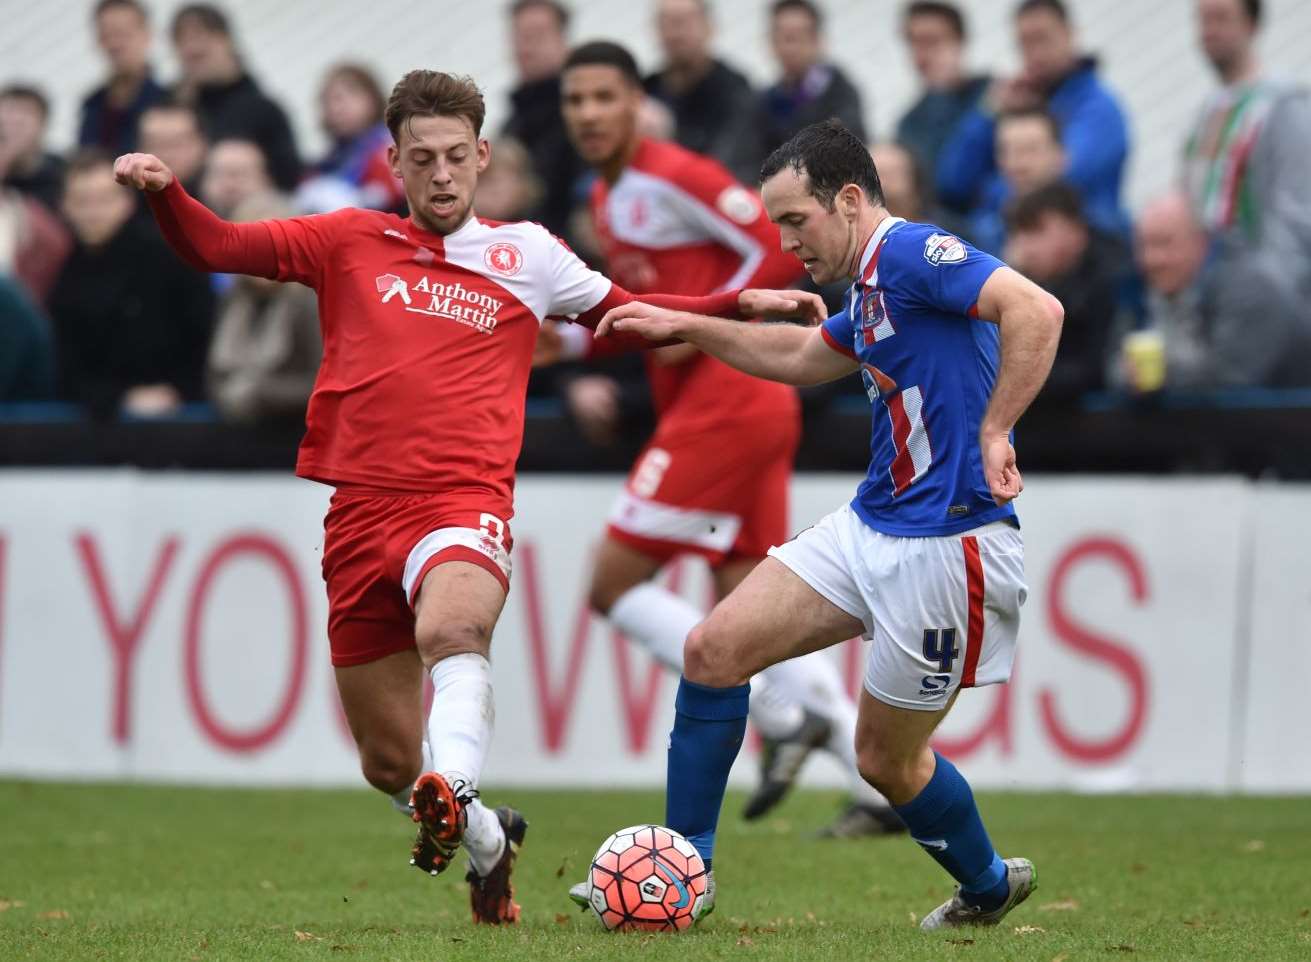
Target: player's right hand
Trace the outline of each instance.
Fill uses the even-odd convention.
[[[118,157],[114,165],[114,173],[118,183],[138,189],[155,192],[165,189],[172,181],[174,177],[172,170],[153,154],[131,153]]]

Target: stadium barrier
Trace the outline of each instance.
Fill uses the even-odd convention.
[[[41,778],[97,778],[245,784],[362,784],[327,662],[324,597],[318,570],[328,489],[284,476],[22,470],[0,474],[0,774]],[[1311,746],[1302,699],[1311,661],[1306,635],[1311,598],[1305,547],[1311,540],[1311,486],[1254,484],[1236,479],[1129,479],[1032,477],[1021,500],[1030,590],[1013,684],[964,693],[937,741],[980,786],[1017,789],[1287,791],[1311,790]],[[504,785],[661,785],[675,680],[584,609],[587,567],[618,477],[526,476],[518,485],[514,584],[492,649],[499,719],[486,782]],[[793,485],[793,523],[801,528],[850,497],[855,477],[808,474]],[[693,600],[706,601],[710,584],[702,567],[685,561],[664,576]],[[832,651],[853,692],[859,682],[862,653],[856,640]],[[837,767],[821,759],[807,772],[814,782],[838,784]],[[749,781],[751,758],[742,758],[734,778]]]

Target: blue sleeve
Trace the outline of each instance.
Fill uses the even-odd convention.
[[[961,208],[971,206],[990,175],[995,172],[994,151],[995,126],[993,118],[978,106],[963,116],[943,146],[938,157],[935,178],[938,197],[945,203]]]
[[[901,291],[930,309],[963,316],[974,316],[979,295],[988,278],[998,269],[1005,266],[998,258],[977,249],[958,237],[939,231],[926,230],[906,237],[904,242],[883,253],[880,260],[879,271],[887,286]]]
[[[1062,141],[1068,157],[1065,177],[1086,194],[1104,192],[1107,197],[1118,197],[1118,183],[1128,149],[1128,136],[1124,118],[1117,103],[1107,93],[1084,101],[1063,120]]]
[[[821,332],[824,339],[833,349],[848,356],[855,357],[853,346],[854,342],[854,331],[848,308],[829,317],[822,325]]]

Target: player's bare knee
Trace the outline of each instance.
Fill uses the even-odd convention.
[[[395,794],[412,784],[419,774],[419,761],[411,756],[401,746],[385,745],[372,745],[367,747],[361,746],[360,756],[362,773],[370,785],[387,794]]]
[[[416,626],[416,645],[425,668],[430,670],[437,662],[454,655],[472,653],[488,656],[493,626],[475,621],[462,620],[437,623],[421,623]]]
[[[753,672],[746,671],[734,656],[726,636],[703,622],[690,632],[684,645],[684,676],[690,681],[711,687],[732,687],[746,683]]]

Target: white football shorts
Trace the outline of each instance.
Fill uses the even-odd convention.
[[[994,522],[958,535],[938,537],[899,537],[878,533],[865,524],[848,504],[824,517],[819,523],[769,552],[826,599],[862,622],[871,641],[863,683],[870,695],[894,707],[930,711],[943,709],[957,688],[1008,682],[1011,674],[1021,609],[1027,595],[1023,566],[1023,542],[1019,530],[1007,522]]]

